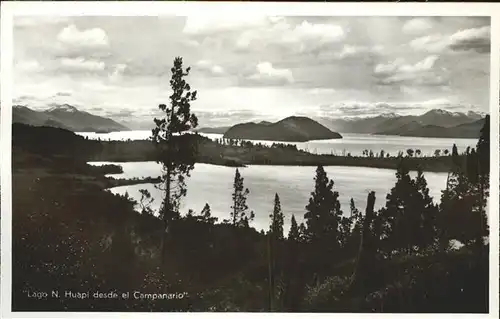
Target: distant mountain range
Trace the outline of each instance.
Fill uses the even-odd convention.
[[[223,134],[231,128],[231,126],[221,126],[219,127],[202,127],[198,129],[194,129],[193,131],[209,134]]]
[[[292,116],[279,121],[275,123],[264,121],[257,123],[248,123],[238,124],[231,127],[224,133],[223,137],[237,139],[262,140],[282,141],[291,142],[303,142],[311,140],[332,139],[343,138],[340,134],[332,131],[319,123],[309,118]]]
[[[422,137],[465,138],[475,138],[479,137],[480,133],[486,114],[477,112],[470,111],[466,113],[456,112],[451,112],[439,109],[433,109],[421,115],[412,115],[404,116],[393,113],[385,113],[372,117],[365,117],[334,119],[321,117],[313,119],[332,131],[346,133],[359,133],[379,135],[392,135]],[[203,133],[208,133],[225,134],[231,127],[227,126],[221,127],[206,127],[196,130]],[[259,124],[270,124],[270,122],[263,121]]]
[[[275,123],[264,121],[256,123],[243,123],[232,126],[212,127],[205,127],[195,130],[199,132],[222,134],[228,138],[235,138],[259,140],[292,141],[305,141],[319,139],[343,138],[338,132],[347,133],[361,133],[379,135],[392,135],[422,137],[464,138],[478,138],[484,121],[485,114],[471,111],[465,113],[448,111],[440,109],[433,109],[421,115],[409,115],[405,116],[392,113],[384,113],[374,117],[343,118],[335,119],[322,117],[318,118],[312,118],[292,116]],[[69,104],[53,104],[50,109],[43,111],[37,111],[21,105],[13,106],[13,122],[39,126],[48,126],[62,128],[77,132],[105,132],[131,130],[127,127],[111,119],[84,112]]]
[[[404,116],[392,113],[385,113],[374,117],[338,119],[324,118],[317,118],[316,120],[330,129],[345,133],[357,133],[393,135],[424,137],[440,137],[473,138],[478,137],[480,133],[479,131],[482,126],[475,132],[475,128],[481,125],[486,114],[470,111],[466,113],[456,112],[451,112],[439,109],[433,109],[421,115],[412,115]]]
[[[80,111],[75,107],[68,104],[54,104],[50,109],[43,111],[36,111],[31,109],[26,106],[16,105],[13,108],[13,123],[21,123],[36,126],[46,126],[62,128],[76,132],[105,132],[130,130],[127,127],[111,119],[94,115],[84,111]]]
[[[194,131],[202,133],[211,134],[224,134],[233,126],[220,126],[218,127],[203,127],[195,129],[194,130]],[[266,121],[261,121],[256,124],[272,124],[272,122]]]
[[[451,127],[444,127],[433,125],[426,125],[424,126],[414,121],[404,125],[397,129],[393,130],[376,133],[382,135],[398,135],[402,136],[425,137],[459,138],[478,138],[480,135],[480,131],[484,125],[485,119],[480,119],[480,120]]]

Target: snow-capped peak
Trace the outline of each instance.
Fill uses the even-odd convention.
[[[484,112],[468,111],[467,114],[467,116],[472,117],[480,117],[482,118],[486,116],[486,113]]]
[[[78,111],[75,107],[68,104],[64,104],[58,105],[60,104],[51,104],[53,105],[49,110],[48,108],[48,112],[57,111],[73,112],[77,112]]]
[[[486,113],[473,111],[463,112],[453,112],[441,109],[433,109],[424,114],[433,115],[443,115],[455,117],[467,117],[471,118],[476,119],[484,118],[486,115]]]
[[[391,112],[389,113],[383,113],[379,115],[380,117],[389,118],[394,118],[399,117],[399,115],[395,113]]]
[[[435,115],[439,116],[440,115],[456,117],[463,116],[463,113],[455,112],[451,112],[446,110],[440,109],[432,109],[427,112],[424,114],[431,115]]]
[[[432,110],[428,112],[433,113],[445,115],[450,115],[451,113],[451,112],[441,109],[432,109]]]

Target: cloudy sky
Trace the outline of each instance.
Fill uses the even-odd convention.
[[[419,114],[431,108],[442,108],[452,111],[488,111],[489,92],[490,18],[432,17],[399,18],[395,17],[295,17],[223,16],[215,18],[166,16],[159,17],[15,17],[14,22],[14,102],[40,110],[54,103],[70,103],[82,110],[124,121],[151,122],[159,103],[168,103],[170,70],[174,56],[183,56],[185,66],[193,67],[188,81],[198,92],[198,100],[191,106],[199,117],[201,126],[228,125],[243,121],[264,119],[272,120],[294,115],[339,117],[346,116],[366,116],[390,112],[402,114]]]

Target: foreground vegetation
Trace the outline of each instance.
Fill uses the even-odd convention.
[[[181,310],[204,311],[271,311],[269,292],[269,236],[258,232],[251,227],[236,226],[232,223],[216,222],[206,212],[177,218],[168,246],[168,264],[161,266],[159,245],[162,228],[156,216],[136,213],[132,200],[106,192],[100,176],[111,171],[88,166],[81,160],[60,155],[64,150],[49,157],[23,153],[14,147],[13,160],[13,310],[59,310],[170,311]],[[272,311],[308,311],[459,312],[488,312],[488,245],[480,249],[475,248],[473,222],[479,215],[456,209],[446,222],[457,230],[452,233],[450,227],[448,238],[458,238],[468,244],[459,250],[435,249],[430,244],[412,252],[401,251],[388,256],[385,244],[367,241],[375,246],[373,261],[360,285],[353,286],[354,274],[358,277],[360,226],[364,214],[354,211],[352,231],[347,235],[350,239],[340,248],[330,249],[335,241],[325,244],[325,252],[307,240],[305,226],[299,226],[286,238],[280,238],[274,248],[275,271]],[[189,297],[175,300],[106,299],[48,298],[40,300],[28,297],[30,291],[82,291],[159,293],[164,292],[187,292]],[[443,207],[435,212],[438,216],[444,212]]]

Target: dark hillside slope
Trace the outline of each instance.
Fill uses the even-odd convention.
[[[123,125],[109,118],[99,116],[83,111],[79,110],[73,106],[66,104],[52,106],[51,110],[39,111],[33,110],[25,106],[21,106],[17,105],[13,107],[13,123],[19,123],[36,126],[48,126],[67,129],[76,132],[81,132],[88,131],[92,132],[101,131],[105,132],[116,131],[125,131],[130,129]]]

